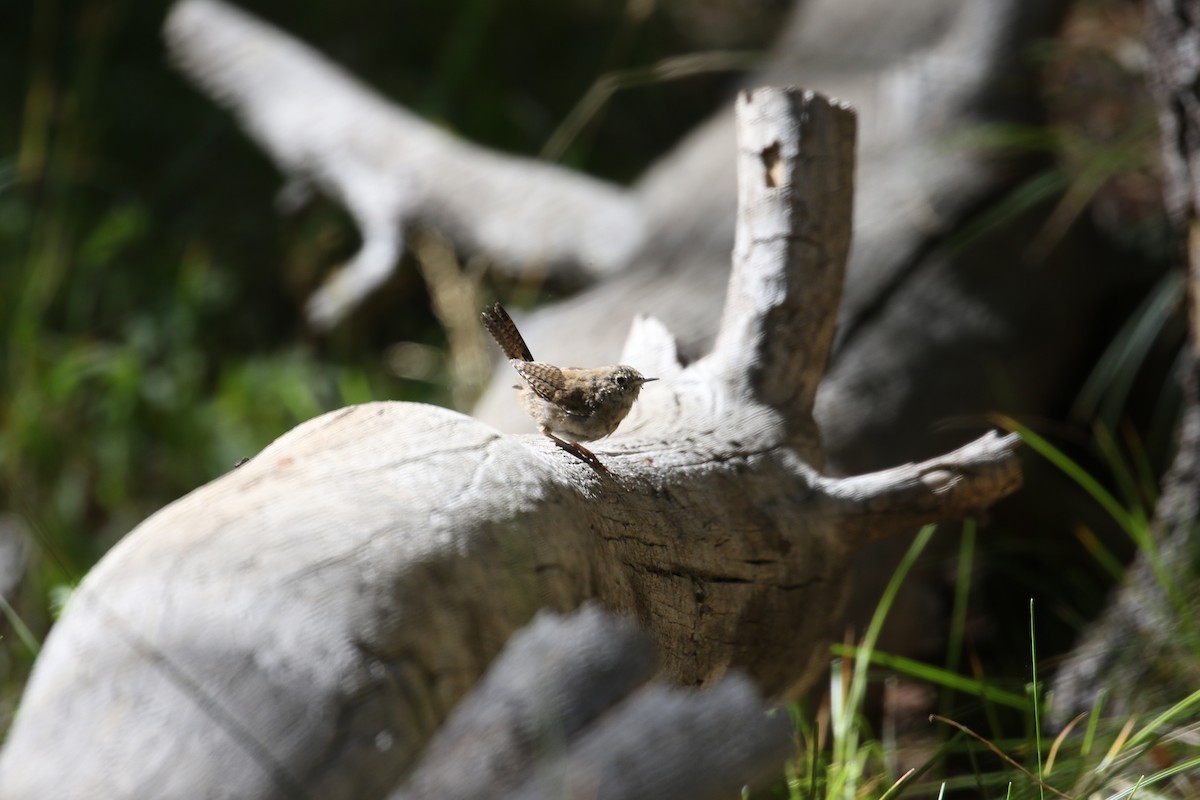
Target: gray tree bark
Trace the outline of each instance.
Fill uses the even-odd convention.
[[[739,98],[737,246],[721,327],[711,354],[684,367],[663,324],[647,319],[635,324],[626,352],[628,363],[659,373],[615,437],[594,449],[610,471],[594,471],[540,437],[507,435],[462,414],[411,403],[370,403],[325,415],[295,428],[238,469],[161,510],[114,547],[82,582],[41,653],[0,760],[2,798],[382,797],[396,789],[436,730],[510,637],[541,608],[568,610],[590,599],[636,619],[662,652],[662,675],[684,686],[711,682],[737,667],[772,698],[806,690],[826,666],[828,645],[848,591],[847,572],[853,551],[882,536],[982,509],[1020,485],[1014,438],[989,435],[941,458],[850,478],[826,476],[811,411],[833,338],[852,215],[855,119],[851,109],[813,94],[763,89]]]

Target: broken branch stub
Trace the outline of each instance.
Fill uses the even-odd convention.
[[[120,542],[84,580],[42,651],[0,763],[0,797],[197,796],[215,786],[236,787],[238,796],[292,795],[296,786],[321,798],[379,797],[397,786],[421,749],[513,633],[542,608],[568,610],[592,599],[635,618],[659,647],[663,674],[684,686],[708,682],[739,666],[770,696],[789,696],[810,687],[827,665],[827,645],[846,594],[848,557],[863,542],[907,527],[970,514],[1015,490],[1020,480],[1014,438],[989,436],[930,462],[847,479],[823,476],[811,416],[811,396],[827,356],[840,280],[844,241],[816,242],[816,236],[844,236],[851,184],[853,123],[850,111],[815,94],[765,88],[742,96],[738,116],[756,131],[739,164],[755,171],[743,184],[730,307],[714,353],[684,368],[672,361],[675,345],[662,325],[641,321],[626,353],[632,366],[652,364],[662,381],[649,385],[616,435],[593,448],[611,472],[600,473],[560,452],[541,435],[507,436],[461,414],[414,403],[373,403],[343,409],[299,425],[246,464],[160,511]]]
[[[740,93],[737,102],[738,180],[738,218],[731,275],[721,324],[711,358],[720,361],[726,374],[754,401],[783,410],[793,442],[816,467],[821,454],[811,422],[814,399],[831,351],[851,235],[857,118],[852,109],[809,92],[764,91]]]

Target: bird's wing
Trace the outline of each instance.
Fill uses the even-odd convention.
[[[573,388],[568,388],[562,371],[559,367],[539,362],[526,362],[513,359],[510,363],[538,396],[554,404],[569,414],[577,416],[589,416],[593,410],[585,384],[581,382]]]

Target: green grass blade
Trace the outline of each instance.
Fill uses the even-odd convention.
[[[869,659],[871,663],[943,687],[991,701],[1016,710],[1027,710],[1028,701],[1026,696],[998,688],[983,681],[953,672],[946,669],[907,658],[878,651],[865,654],[858,648],[839,644],[832,645],[835,655]]]
[[[1092,707],[1083,741],[1081,744],[1081,756],[1086,757],[1090,751],[1095,739],[1097,726],[1101,718],[1101,714],[1107,695],[1107,689],[1101,689],[1097,694]]]
[[[28,649],[31,654],[36,657],[40,649],[40,645],[36,637],[4,596],[0,594],[0,610],[11,626],[24,646]]]
[[[948,672],[958,674],[963,645],[972,573],[976,528],[975,520],[971,518],[963,520],[954,596],[947,647],[946,668]],[[948,686],[942,697],[941,704],[943,714],[947,714],[953,706],[954,696],[954,689]]]
[[[1012,418],[997,417],[998,424],[1007,429],[1019,433],[1026,444],[1075,482],[1115,520],[1142,552],[1155,575],[1156,580],[1170,599],[1174,607],[1182,613],[1186,613],[1187,604],[1163,562],[1149,529],[1145,515],[1140,513],[1132,513],[1093,477],[1076,462],[1045,439]]]
[[[607,104],[616,92],[625,89],[671,81],[714,72],[737,72],[750,69],[762,61],[763,53],[747,51],[709,51],[669,57],[650,65],[621,69],[600,75],[548,139],[538,157],[544,160],[557,162],[569,147]]]
[[[1122,437],[1125,442],[1125,450],[1129,456],[1144,505],[1151,508],[1156,506],[1159,498],[1158,477],[1155,470],[1150,461],[1146,446],[1137,430],[1127,422],[1122,425]]]
[[[911,780],[917,771],[914,769],[909,769],[906,773],[889,788],[884,794],[880,796],[879,800],[892,800],[899,797],[899,793]]]
[[[1162,735],[1159,729],[1168,725],[1171,721],[1200,704],[1200,690],[1197,690],[1160,714],[1145,725],[1126,742],[1126,748],[1131,749],[1144,746],[1151,743]]]
[[[1094,418],[1098,412],[1109,425],[1115,425],[1118,411],[1123,408],[1140,367],[1169,316],[1169,312],[1182,299],[1186,276],[1180,271],[1167,272],[1159,283],[1147,296],[1114,337],[1109,347],[1099,359],[1080,391],[1071,414],[1078,419]]]
[[[831,720],[834,737],[833,760],[841,769],[840,782],[841,794],[849,800],[853,800],[857,790],[857,777],[852,768],[858,758],[860,729],[854,722],[862,707],[867,687],[868,670],[876,643],[888,613],[905,578],[936,530],[936,526],[928,525],[920,530],[887,584],[861,643],[858,647],[850,685],[845,704]],[[835,690],[833,698],[841,694]],[[829,797],[835,796],[831,790]]]
[[[1038,766],[1039,794],[1044,800],[1045,792],[1042,783],[1044,777],[1041,738],[1040,713],[1040,694],[1037,673],[1036,638],[1034,606],[1034,601],[1031,597],[1029,604],[1029,623],[1031,664],[1033,681],[1031,693],[1032,697],[1035,740],[1035,749]]]
[[[1002,427],[1018,433],[1024,443],[1066,475],[1078,485],[1098,504],[1132,537],[1137,538],[1140,533],[1134,529],[1134,519],[1119,501],[1080,465],[1045,439],[1017,421],[1010,418],[1001,418]]]
[[[1200,768],[1200,755],[1186,761],[1171,766],[1153,774],[1149,777],[1140,779],[1134,786],[1109,797],[1105,800],[1132,800],[1133,793],[1141,787],[1148,787],[1166,780],[1177,775],[1187,773]]]
[[[1144,520],[1146,515],[1138,483],[1127,461],[1122,455],[1119,447],[1107,426],[1098,422],[1093,428],[1093,437],[1124,499],[1124,503],[1135,519]]]
[[[1091,529],[1081,527],[1076,530],[1076,538],[1103,570],[1113,579],[1114,583],[1118,583],[1125,579],[1126,567],[1099,539]]]
[[[1145,775],[1141,775],[1138,779],[1134,786],[1129,796],[1129,800],[1133,800],[1138,790],[1143,784],[1145,780]]]

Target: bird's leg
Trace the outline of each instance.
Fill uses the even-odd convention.
[[[569,442],[560,438],[547,430],[543,430],[544,435],[551,439],[560,447],[599,471],[608,474],[608,470],[593,452],[578,442]]]

